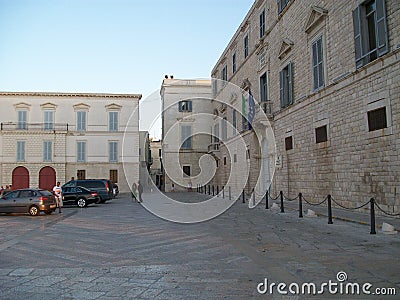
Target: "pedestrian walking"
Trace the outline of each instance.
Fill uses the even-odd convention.
[[[57,206],[59,208],[59,212],[61,215],[62,211],[63,202],[62,197],[62,190],[60,186],[60,182],[57,182],[56,186],[53,187],[53,192],[55,196],[56,200]]]
[[[134,182],[132,185],[132,190],[131,188],[132,194],[132,198],[133,202],[136,202],[137,200],[137,184]]]
[[[137,184],[138,188],[138,192],[139,196],[138,199],[139,203],[143,202],[142,198],[143,188],[142,184],[141,184],[139,180]]]

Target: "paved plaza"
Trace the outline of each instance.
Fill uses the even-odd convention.
[[[312,299],[398,299],[400,291],[400,235],[385,235],[378,229],[376,235],[370,235],[368,226],[334,219],[334,224],[328,225],[325,217],[299,219],[297,211],[288,209],[283,214],[276,210],[266,210],[262,204],[251,210],[239,200],[227,212],[210,221],[194,224],[181,224],[165,221],[148,212],[141,204],[133,203],[129,197],[122,196],[105,204],[93,205],[83,209],[73,207],[64,209],[63,214],[43,215],[36,217],[25,215],[0,215],[0,299],[246,299],[257,298],[279,299],[286,298],[275,291],[262,295],[258,293],[257,286],[267,278],[268,283],[310,283],[321,284],[330,280],[337,281],[337,274],[344,271],[347,275],[347,282],[371,283],[373,292],[376,287],[396,289],[397,296],[328,294],[316,295]],[[204,201],[208,196],[193,192],[171,194],[179,201]],[[290,296],[290,299],[308,299],[310,295]],[[144,201],[152,201],[152,194],[144,194]]]

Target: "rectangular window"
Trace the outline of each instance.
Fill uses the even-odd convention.
[[[46,162],[51,162],[52,160],[52,142],[50,141],[44,141],[43,144],[43,161]]]
[[[222,135],[222,139],[224,142],[227,138],[227,118],[225,117],[224,116],[221,122],[222,122],[222,131],[221,129],[222,133],[221,131]]]
[[[54,111],[45,111],[43,112],[44,124],[44,130],[53,130],[54,128]]]
[[[191,170],[190,166],[183,166],[183,173],[186,178],[186,176],[190,177],[191,175]]]
[[[86,112],[84,111],[78,111],[77,114],[77,131],[86,131]]]
[[[80,142],[77,142],[77,162],[85,162],[86,160],[86,142],[82,141],[78,141]]]
[[[219,143],[219,125],[218,123],[214,125],[214,143]]]
[[[290,62],[280,73],[280,96],[281,108],[284,108],[292,104],[293,104],[293,63]]]
[[[268,92],[267,77],[267,73],[265,72],[260,78],[260,101],[263,102],[268,101]]]
[[[264,37],[265,33],[265,8],[260,15],[260,38]]]
[[[222,72],[221,76],[223,81],[227,81],[227,66],[225,65],[222,70]]]
[[[77,170],[77,179],[80,180],[85,180],[86,178],[86,171],[84,170]]]
[[[223,161],[224,165],[228,164],[227,163],[227,158],[225,157],[224,156]]]
[[[16,160],[20,162],[23,161],[25,161],[25,141],[17,141],[17,150],[16,152],[17,156]]]
[[[278,14],[280,14],[291,0],[277,0],[278,8]]]
[[[181,148],[184,149],[191,149],[192,147],[192,140],[191,135],[192,127],[189,125],[183,125],[185,126],[181,126],[181,144],[182,142]]]
[[[118,142],[109,142],[109,162],[117,162],[118,160]]]
[[[234,158],[233,156],[234,160],[235,164],[237,161],[237,154],[234,154]]]
[[[313,80],[313,90],[317,90],[323,87],[325,83],[324,74],[323,52],[322,37],[319,37],[312,45],[312,58]]]
[[[369,131],[373,131],[378,130],[385,128],[387,128],[387,124],[386,107],[383,107],[373,110],[367,112],[368,121],[368,125]]]
[[[232,73],[234,74],[236,71],[236,53],[234,53],[232,57]]]
[[[249,53],[249,38],[248,33],[244,38],[244,57],[247,58]]]
[[[118,112],[116,111],[110,111],[109,114],[109,131],[118,131]]]
[[[286,151],[294,149],[293,148],[293,140],[292,136],[288,136],[290,137],[286,137],[285,140],[285,149]]]
[[[17,129],[27,129],[27,111],[25,110],[21,110],[19,111],[18,112],[18,118]]]
[[[110,170],[110,181],[115,182],[113,183],[118,183],[118,170],[114,169],[112,170]]]
[[[232,122],[233,130],[232,134],[235,135],[236,135],[237,123],[237,116],[235,108],[232,112]]]
[[[315,128],[315,131],[316,143],[320,143],[325,142],[328,140],[327,131],[327,125],[322,126],[317,128]]]
[[[389,52],[388,34],[386,16],[385,0],[372,0],[370,1],[366,1],[356,8],[353,12],[354,35],[356,67],[358,68]]]
[[[191,112],[192,110],[192,101],[188,100],[181,100],[183,101],[179,101],[179,111],[182,112]]]

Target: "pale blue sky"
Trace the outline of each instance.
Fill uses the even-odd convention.
[[[159,88],[165,74],[172,74],[177,78],[209,78],[211,70],[251,6],[255,0],[169,0],[163,1],[125,0],[0,0],[0,91],[104,92],[109,93],[142,93],[144,98]],[[141,114],[141,119],[146,119],[146,110]]]

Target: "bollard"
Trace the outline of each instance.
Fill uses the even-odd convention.
[[[208,186],[208,195],[212,194],[211,193],[210,189],[211,189],[209,184]]]
[[[225,188],[226,187],[222,186],[222,196],[224,200],[225,194],[224,196],[225,193],[224,192]]]
[[[255,196],[254,187],[252,190],[252,198],[253,206],[255,206]]]
[[[215,189],[213,184],[212,186],[212,194],[214,197],[215,193]]]
[[[216,194],[217,192],[217,197],[219,197],[219,186],[217,184]]]
[[[329,193],[328,197],[327,201],[328,199],[328,224],[333,224],[332,217],[332,209],[331,200],[331,196]]]
[[[303,218],[303,214],[302,199],[302,193],[299,193],[299,218]]]
[[[269,209],[269,192],[267,189],[266,194],[265,198],[266,196],[266,204],[265,209]]]
[[[229,200],[231,200],[231,186],[228,187],[229,196]]]
[[[370,230],[370,234],[376,234],[375,223],[375,205],[374,207],[375,202],[374,198],[371,198],[370,201]]]
[[[242,195],[242,203],[245,203],[245,192],[243,188]]]
[[[283,198],[283,191],[280,191],[280,199],[281,209],[281,213],[284,213],[284,209]]]

